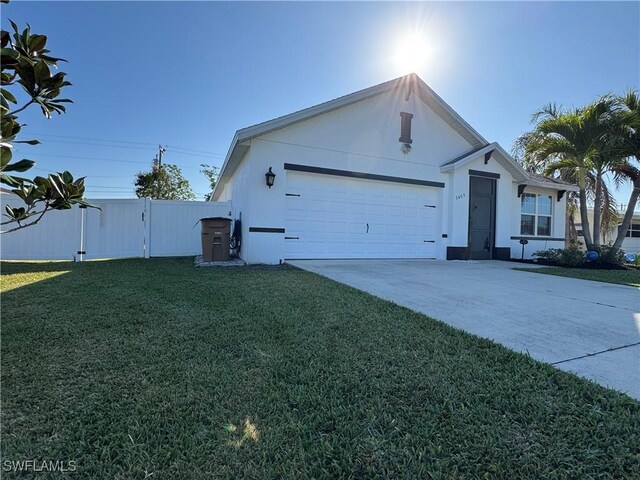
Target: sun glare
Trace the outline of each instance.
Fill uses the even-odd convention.
[[[414,72],[419,73],[426,67],[429,59],[430,49],[423,35],[415,33],[402,38],[397,42],[394,54],[394,65],[398,74],[402,75]]]

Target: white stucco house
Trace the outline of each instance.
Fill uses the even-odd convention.
[[[519,241],[526,238],[525,257],[543,248],[563,247],[565,239],[565,192],[578,187],[528,173],[498,144],[489,142],[466,122],[414,73],[291,114],[236,131],[211,199],[231,202],[233,218],[242,220],[242,245],[240,255],[246,262],[276,264],[289,259],[373,258],[498,259],[520,258],[522,246]],[[265,174],[271,170],[275,175],[273,186],[267,186]]]

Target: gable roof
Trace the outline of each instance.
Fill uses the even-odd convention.
[[[515,182],[528,185],[561,190],[579,191],[577,186],[561,180],[526,171],[520,164],[497,143],[494,142],[477,148],[475,148],[444,163],[440,167],[441,172],[450,172],[462,166],[471,162],[488,153],[492,154],[491,158],[505,168],[512,176]]]
[[[489,143],[459,115],[421,79],[414,73],[325,102],[287,115],[238,130],[235,134],[222,166],[218,180],[213,192],[212,201],[219,197],[222,187],[234,172],[249,147],[246,142],[254,138],[292,125],[386,92],[397,89],[404,89],[407,95],[414,93],[431,108],[450,126],[468,141],[475,148],[481,148]]]

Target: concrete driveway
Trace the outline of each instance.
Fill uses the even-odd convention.
[[[306,260],[288,262],[295,266],[327,277],[412,309],[466,331],[498,342],[514,350],[530,354],[533,358],[550,363],[561,369],[579,374],[602,385],[619,390],[640,400],[640,289],[637,288],[512,270],[522,264],[496,261],[449,262],[428,260]]]

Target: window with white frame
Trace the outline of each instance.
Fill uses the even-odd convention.
[[[631,223],[627,232],[625,236],[629,238],[640,238],[640,223]]]
[[[552,212],[552,195],[540,194],[523,193],[521,196],[521,224],[520,235],[543,236],[551,236]]]

